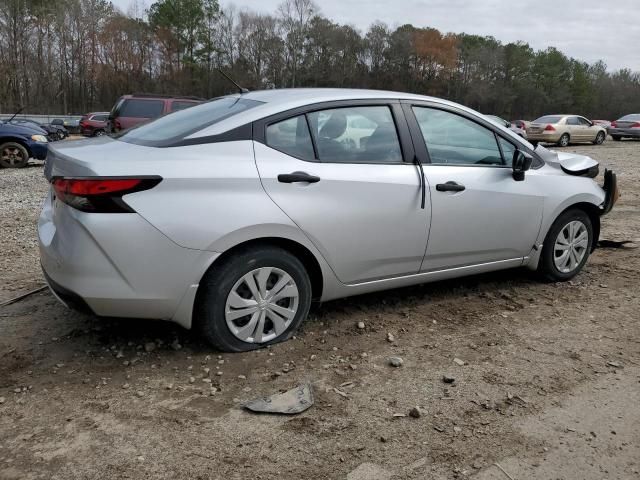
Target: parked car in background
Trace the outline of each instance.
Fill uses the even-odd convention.
[[[87,136],[101,136],[106,134],[108,116],[110,112],[94,112],[86,114],[82,117],[79,123],[82,135]]]
[[[608,132],[614,140],[618,141],[624,138],[640,138],[640,114],[629,114],[613,122],[608,129]]]
[[[44,173],[51,186],[44,202],[38,225],[41,262],[47,283],[61,301],[103,316],[167,319],[197,330],[199,335],[223,351],[246,351],[289,339],[307,316],[312,299],[322,301],[483,272],[525,266],[554,281],[567,281],[579,273],[598,242],[601,216],[609,212],[617,199],[616,175],[607,170],[603,188],[595,182],[599,164],[589,157],[537,147],[473,110],[445,100],[406,93],[340,89],[282,89],[227,96],[158,119],[113,137],[105,136],[90,143],[59,143],[51,148]]]
[[[591,120],[593,124],[601,126],[606,129],[611,126],[611,122],[607,120]]]
[[[516,127],[526,131],[526,129],[531,122],[530,122],[523,120],[513,120],[511,123],[516,126]]]
[[[33,120],[21,118],[15,118],[9,122],[18,125],[29,126],[27,127],[36,128],[42,130],[46,135],[49,141],[55,141],[64,139],[68,134],[64,128],[44,123],[41,123]]]
[[[29,158],[33,158],[43,160],[46,158],[48,150],[48,141],[46,136],[46,132],[38,128],[31,128],[30,126],[4,122],[0,122],[0,167],[9,168],[20,168],[27,165]]]
[[[148,94],[136,94],[132,95],[125,95],[119,98],[109,114],[107,124],[107,133],[115,133],[127,129],[149,120],[154,119],[163,115],[189,108],[201,103],[205,100],[197,97],[190,97],[168,96]]]
[[[56,118],[51,121],[51,125],[65,128],[68,132],[76,134],[79,133],[79,119],[64,119]]]
[[[607,132],[602,126],[596,125],[584,117],[576,115],[546,115],[535,120],[529,125],[526,131],[528,140],[532,142],[554,143],[560,146],[565,147],[572,143],[589,142],[598,145],[602,144],[606,140]]]
[[[521,137],[527,139],[526,130],[522,129],[514,124],[500,117],[493,115],[484,115],[489,119],[504,127],[509,129]]]

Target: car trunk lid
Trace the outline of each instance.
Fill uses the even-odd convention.
[[[48,155],[45,164],[44,174],[49,182],[54,177],[62,176],[67,177],[110,176],[125,175],[131,173],[139,174],[141,169],[148,169],[148,161],[157,156],[157,149],[135,145],[115,140],[106,136],[98,138],[59,143],[50,146]]]

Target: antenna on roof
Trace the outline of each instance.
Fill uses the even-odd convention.
[[[248,89],[242,87],[236,82],[220,68],[218,68],[219,73],[223,76],[229,81],[239,90],[240,94],[249,93]]]

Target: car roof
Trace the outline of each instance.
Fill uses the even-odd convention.
[[[404,92],[399,92],[379,90],[327,88],[288,88],[284,89],[259,90],[241,94],[226,95],[227,98],[239,98],[257,101],[263,104],[247,110],[224,121],[216,123],[187,137],[192,138],[219,134],[241,125],[289,110],[319,103],[346,100],[406,100],[427,101],[455,107],[476,115],[482,115],[477,112],[461,105],[443,99]]]

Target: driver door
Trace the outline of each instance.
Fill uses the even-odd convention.
[[[537,182],[527,181],[516,182],[512,176],[511,162],[516,144],[496,130],[492,130],[490,123],[482,124],[474,117],[459,111],[443,109],[442,105],[435,106],[416,104],[404,107],[415,135],[419,142],[416,146],[417,155],[421,155],[430,191],[432,212],[429,240],[421,271],[434,271],[493,262],[510,262],[515,266],[520,264],[524,256],[528,255],[534,244],[541,224],[543,208],[543,196]]]

